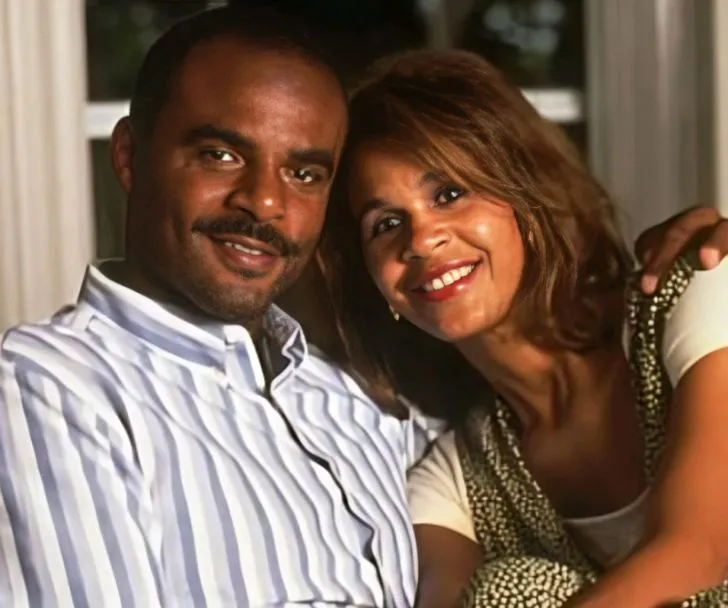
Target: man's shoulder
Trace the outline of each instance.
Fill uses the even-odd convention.
[[[91,316],[82,309],[70,306],[62,309],[52,316],[39,322],[18,324],[0,335],[0,359],[3,363],[6,371],[10,365],[17,373],[28,373],[56,380],[63,384],[67,384],[75,378],[88,380],[104,359],[101,349],[86,329]]]
[[[94,316],[90,314],[88,320],[74,317],[75,309],[69,309],[45,321],[17,325],[0,335],[0,407],[7,416],[22,415],[47,429],[68,428],[106,446],[110,442],[118,448],[128,451],[132,449],[128,439],[129,429],[126,422],[131,408],[138,407],[139,401],[119,379],[115,369],[110,363],[107,351],[87,328]]]
[[[0,356],[4,359],[19,356],[41,356],[45,354],[58,354],[63,351],[64,345],[77,341],[83,337],[83,328],[79,328],[76,323],[78,310],[75,306],[68,306],[60,310],[52,316],[36,322],[18,324],[4,331],[0,336]]]

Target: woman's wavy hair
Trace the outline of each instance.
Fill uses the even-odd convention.
[[[463,51],[417,50],[378,62],[352,95],[350,106],[350,129],[317,258],[332,298],[340,345],[339,360],[363,379],[373,397],[386,407],[397,407],[402,395],[428,413],[456,420],[489,388],[452,345],[439,341],[403,320],[396,322],[369,275],[363,259],[360,229],[350,212],[346,188],[355,151],[364,143],[403,153],[421,165],[476,193],[508,203],[513,209],[525,249],[525,265],[515,311],[523,337],[547,349],[585,351],[619,338],[623,321],[623,295],[633,261],[621,237],[613,203],[582,161],[581,156],[560,128],[541,117],[516,87],[482,57]]]

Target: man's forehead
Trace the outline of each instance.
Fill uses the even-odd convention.
[[[222,40],[216,45],[212,43],[182,68],[167,105],[168,119],[184,130],[208,124],[217,125],[241,133],[261,146],[335,148],[340,147],[346,132],[346,104],[337,82],[322,69],[316,73],[316,66],[298,59],[306,73],[296,64],[297,58],[271,52],[252,50],[263,56],[256,65],[254,54],[249,57],[240,56],[247,48],[239,43]],[[209,57],[223,57],[220,61]]]
[[[234,91],[238,86],[277,87],[292,87],[298,85],[302,93],[315,94],[316,92],[329,95],[333,93],[343,96],[340,86],[333,74],[326,67],[292,48],[273,48],[252,43],[230,36],[221,36],[198,44],[191,50],[180,71],[179,78],[181,86],[205,85],[209,89]]]
[[[192,52],[180,71],[172,91],[171,102],[177,97],[177,102],[196,109],[215,108],[226,111],[245,110],[269,115],[288,110],[293,105],[306,114],[309,121],[346,121],[346,106],[343,91],[333,75],[311,61],[292,52],[256,48],[235,39],[221,38],[201,44]]]

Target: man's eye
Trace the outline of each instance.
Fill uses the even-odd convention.
[[[202,151],[202,155],[216,162],[224,163],[235,162],[235,157],[229,152],[225,150],[219,149],[208,149]]]
[[[310,168],[303,168],[299,169],[292,170],[292,177],[296,180],[304,184],[311,184],[321,182],[324,178],[321,172],[315,170]]]
[[[371,234],[372,238],[378,236],[395,228],[400,225],[401,221],[398,217],[388,216],[377,221],[372,225]]]
[[[445,186],[437,190],[435,194],[435,201],[437,205],[446,205],[453,202],[466,194],[466,190],[457,186]]]

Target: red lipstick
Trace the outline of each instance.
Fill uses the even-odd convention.
[[[457,295],[473,281],[480,267],[480,260],[457,260],[428,269],[421,273],[412,284],[412,291],[417,297],[430,302],[441,302]]]

